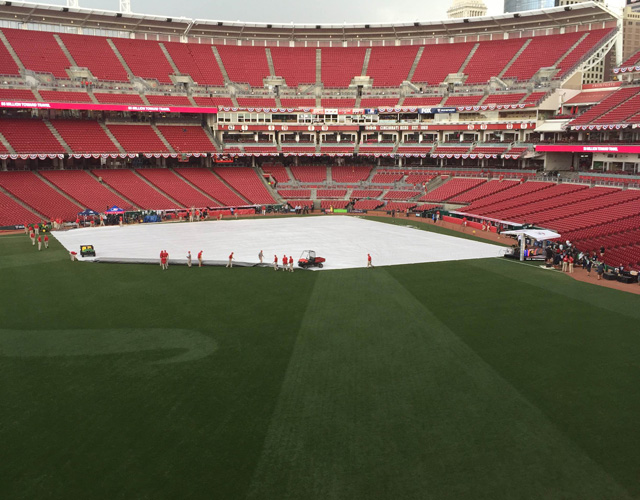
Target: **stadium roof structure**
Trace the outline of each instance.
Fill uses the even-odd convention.
[[[249,40],[312,41],[361,41],[365,40],[390,41],[414,40],[423,44],[425,39],[484,35],[526,30],[537,30],[619,20],[619,16],[601,4],[590,2],[569,6],[467,19],[453,19],[437,21],[384,24],[280,24],[205,20],[140,14],[14,1],[0,1],[0,20],[18,24],[46,24],[78,29],[108,30],[140,34],[191,37],[210,37],[217,40]]]

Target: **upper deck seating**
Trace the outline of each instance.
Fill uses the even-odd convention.
[[[373,87],[398,87],[403,81],[407,80],[409,72],[415,60],[418,50],[418,46],[394,46],[390,47],[372,47],[368,66],[367,73],[373,80]]]
[[[316,48],[288,47],[271,47],[270,50],[276,76],[284,77],[286,84],[290,87],[296,87],[301,84],[312,84],[316,82]]]
[[[66,70],[71,64],[58,44],[54,37],[54,33],[42,31],[34,31],[3,28],[2,31],[26,69],[41,73],[50,73],[57,78],[68,78]],[[9,64],[8,69],[13,72],[13,65]],[[4,73],[4,67],[0,73]]]
[[[437,85],[444,81],[449,74],[454,73],[458,73],[464,62],[475,45],[475,43],[446,43],[442,44],[434,44],[425,46],[421,57],[412,78],[412,82],[426,83],[430,85]]]
[[[326,88],[347,88],[352,81],[353,77],[361,75],[366,52],[366,48],[351,48],[323,48],[321,55],[321,68],[322,82]]]
[[[180,73],[190,75],[198,85],[224,87],[224,78],[213,52],[212,46],[204,44],[164,42],[164,45]]]
[[[147,40],[116,38],[111,39],[133,74],[144,79],[154,79],[161,83],[172,84],[170,77],[174,72],[158,42]]]
[[[264,47],[239,46],[227,45],[216,46],[229,78],[232,82],[243,83],[247,83],[253,87],[263,88],[263,79],[270,76],[270,72]]]
[[[126,70],[122,65],[109,44],[107,38],[96,36],[88,36],[60,33],[59,35],[64,44],[79,67],[84,67],[88,68],[92,75],[100,80],[105,81],[127,82],[129,78]]]

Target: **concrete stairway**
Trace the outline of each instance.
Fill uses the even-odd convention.
[[[141,175],[134,169],[130,170],[140,179],[148,185],[153,189],[176,204],[179,208],[186,208],[185,205],[179,202],[168,194],[149,181],[145,177]]]
[[[501,80],[511,66],[520,56],[528,46],[531,42],[531,39],[527,39],[521,48],[507,64],[503,69],[497,76],[498,76]]]
[[[248,205],[252,204],[241,194],[214,171],[211,170],[212,175],[213,175],[226,187],[235,194],[241,199]],[[270,193],[274,191],[268,186],[260,174],[259,176],[268,189]]]
[[[104,187],[114,194],[118,196],[128,203],[130,206],[138,209],[142,208],[137,205],[131,200],[105,182],[100,180],[98,176],[97,176],[90,170],[86,170],[87,173]]]
[[[159,45],[166,58],[171,66],[173,70],[175,75],[181,74],[180,73],[180,72],[176,65],[165,46],[162,42]]]
[[[572,53],[581,43],[589,34],[589,32],[587,32],[561,57],[555,62],[554,67],[557,67],[564,59],[568,57],[568,55]]]
[[[3,43],[22,74],[24,74],[26,69],[11,45],[7,39],[2,31],[0,31],[0,40]]]
[[[125,69],[130,80],[133,80],[134,76],[131,70],[124,59],[111,39],[107,39],[107,43],[108,43],[115,54],[119,61]],[[147,100],[147,104],[148,106],[148,102]]]
[[[317,85],[321,85],[322,81],[321,69],[322,65],[321,53],[321,49],[316,49],[316,83]]]
[[[275,77],[279,75],[276,75],[276,74],[274,65],[271,52],[269,48],[265,48],[266,56],[271,77]]]
[[[217,46],[212,46],[212,50],[219,67],[224,78],[225,83],[230,83],[230,80],[227,72],[224,66],[223,62],[219,53],[216,47]],[[235,104],[237,107],[237,102]]]
[[[43,121],[48,128],[56,138],[63,147],[68,154],[72,154],[73,152],[72,150],[48,119],[43,119]]]
[[[54,37],[56,41],[67,58],[70,63],[71,66],[73,66],[77,67],[78,65],[69,51],[59,36],[60,35],[54,34]]]
[[[182,181],[198,192],[205,197],[218,205],[222,206],[223,204],[202,190],[194,184],[187,179],[181,175],[175,169],[171,168],[169,170],[177,177]]]
[[[2,143],[10,154],[17,154],[15,150],[14,150],[12,146],[1,133],[0,135],[0,143]]]
[[[86,210],[87,207],[81,204],[80,202],[63,191],[54,184],[44,177],[38,172],[34,171],[33,173],[42,181],[61,195],[71,202],[78,206],[82,208],[82,210]]]
[[[371,52],[371,48],[367,48],[366,50],[362,71],[360,76],[366,76],[367,71],[368,69],[368,65],[370,60]]]
[[[407,77],[407,81],[411,81],[418,65],[425,48],[424,46],[420,46],[418,51],[417,53],[414,61]]]
[[[476,43],[470,52],[458,71],[458,73],[463,73],[466,67],[474,55],[477,50],[479,46],[479,43]]]
[[[155,124],[151,124],[151,127],[155,132],[170,152],[175,154],[176,152],[171,145],[167,140],[162,134]]]
[[[106,134],[117,147],[120,153],[123,154],[127,154],[126,150],[122,147],[113,134],[103,122],[98,122],[101,127]]]

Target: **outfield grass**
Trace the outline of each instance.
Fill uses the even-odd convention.
[[[24,235],[0,237],[0,450],[0,499],[80,498],[85,499],[143,498],[298,499],[613,499],[640,498],[640,391],[639,297],[575,281],[562,274],[499,259],[338,271],[279,273],[259,268],[172,268],[162,273],[158,266],[72,263],[55,240],[48,251],[37,252]]]

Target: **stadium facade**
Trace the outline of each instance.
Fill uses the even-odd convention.
[[[557,0],[504,0],[504,13],[510,13],[535,10],[549,8],[556,6]]]

